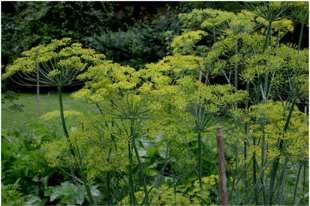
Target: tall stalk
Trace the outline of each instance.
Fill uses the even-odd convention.
[[[236,93],[238,90],[238,66],[236,61],[235,63],[235,85]],[[236,43],[235,51],[236,55],[238,51],[238,46]]]
[[[286,170],[288,161],[288,157],[285,158],[284,166],[282,174],[283,178],[282,185],[279,198],[279,206],[282,205],[284,191],[286,180]]]
[[[275,159],[273,164],[271,177],[269,191],[269,196],[268,205],[270,205],[272,204],[272,200],[274,193],[274,187],[276,176],[277,171],[280,159],[281,152]],[[284,126],[283,134],[285,134],[288,128],[289,124],[295,104],[296,100],[296,98],[294,98],[292,103],[288,117],[286,121],[285,128]],[[282,151],[283,147],[284,140],[280,138],[279,139],[279,150]]]
[[[267,94],[268,90],[268,82],[269,80],[268,79],[269,75],[267,71],[265,74],[264,88],[263,95],[264,93],[263,100],[263,104],[267,104],[268,98],[267,100],[268,96]]]
[[[302,167],[302,165],[299,166],[298,174],[295,185],[294,195],[292,205],[295,205],[296,204],[297,192],[298,187],[299,183],[300,176]]]
[[[266,137],[267,136],[263,135],[262,142],[262,146],[261,165],[262,170],[261,175],[262,184],[263,200],[263,201],[265,205],[266,198],[266,194],[265,175],[265,171],[264,167],[265,161],[265,143]],[[269,21],[268,28],[264,44],[263,48],[263,52],[271,42],[271,37],[272,21]],[[268,82],[268,72],[266,72],[265,75],[264,82],[263,97],[263,104],[267,104],[268,98],[267,100]],[[255,199],[257,205],[258,203],[258,192],[256,187],[255,189]],[[262,75],[260,75],[259,80],[257,87],[258,92],[260,87]],[[254,162],[253,160],[254,166],[254,172],[256,169],[256,157],[254,157]],[[264,122],[262,126],[263,126],[262,131],[266,123]],[[254,181],[256,178],[256,174],[254,174]],[[257,105],[259,101],[257,98]]]
[[[256,100],[255,104],[258,105],[259,104],[260,92],[260,86],[262,78],[262,75],[258,73],[258,81],[256,89]]]
[[[256,170],[256,163],[257,165],[256,160],[256,154],[254,151],[253,158],[253,181],[255,185],[257,181]],[[254,187],[255,187],[255,204],[258,205],[258,192],[256,184]],[[255,139],[255,137],[253,137],[253,145],[255,145],[256,144]]]
[[[245,138],[244,140],[244,157],[246,160],[247,156],[247,143]],[[249,123],[245,122],[245,134],[247,137],[248,133],[248,124]],[[246,100],[246,106],[245,104],[246,111],[249,107],[249,97],[247,97]],[[250,87],[249,83],[250,84],[247,80],[246,85],[246,89],[249,94],[250,94],[250,92],[249,89],[250,91],[249,85]]]
[[[65,121],[63,109],[62,92],[62,86],[58,86],[58,93],[59,99],[60,115],[61,121],[64,135],[65,135],[68,141],[70,149],[71,154],[75,157],[76,156],[73,149],[72,145],[69,140],[69,136]]]
[[[107,173],[106,178],[107,195],[109,200],[107,201],[110,201],[110,172],[108,169]],[[110,165],[111,148],[110,147],[109,150],[109,154],[107,160],[107,161]]]
[[[110,202],[110,197],[109,197],[111,193],[110,187],[111,177],[110,179],[111,175],[110,176],[111,172],[109,171],[107,171],[106,182],[107,192],[109,200]],[[115,152],[117,153],[117,147],[115,139],[113,134],[110,135],[112,142],[113,140]],[[104,114],[98,103],[95,103],[95,104],[101,115],[103,115]],[[111,154],[112,149],[110,147],[109,151],[109,155],[107,159],[108,164],[110,164],[110,160]],[[119,180],[119,176],[117,172],[116,174],[116,178],[117,184]],[[112,129],[114,126],[114,120],[112,120],[111,123]],[[114,190],[112,195],[110,196],[115,199],[113,196],[113,194],[118,190]],[[108,126],[108,124],[105,120],[105,124],[107,128]]]
[[[304,24],[302,24],[301,29],[299,40],[298,47],[298,52],[299,54],[301,43],[302,37],[304,26]]]
[[[138,162],[140,171],[140,174],[141,180],[143,184],[145,196],[146,205],[149,205],[149,200],[148,193],[147,189],[146,180],[144,176],[144,173],[141,160],[139,156],[138,150],[135,142],[134,127],[134,119],[131,119],[131,128],[132,142],[135,152]]]
[[[216,43],[216,38],[215,27],[213,23],[213,35],[214,43]]]
[[[84,174],[83,173],[82,168],[80,168],[80,171],[83,183],[86,190],[89,202],[91,205],[95,205],[95,202],[93,200],[89,186],[87,182],[87,180]]]
[[[218,154],[219,164],[220,174],[219,179],[220,179],[221,197],[221,204],[224,205],[228,205],[227,186],[226,171],[225,167],[224,148],[223,137],[222,128],[221,126],[217,126],[217,135],[216,133],[217,145]],[[238,161],[236,158],[236,162]],[[236,168],[238,168],[237,166]]]
[[[267,27],[267,32],[264,42],[263,49],[262,47],[263,51],[264,52],[267,47],[270,43],[271,37],[272,21],[269,21],[268,28]],[[262,75],[260,74],[258,74],[258,82],[256,90],[257,90],[256,93],[256,104],[260,103],[259,102],[260,92],[260,86],[262,78]],[[268,74],[265,74],[265,86],[267,85],[266,81],[268,81]],[[264,96],[263,98],[264,102],[266,101]]]
[[[198,136],[198,168],[199,180],[200,184],[201,192],[203,192],[202,175],[202,168],[201,153],[202,149],[201,144],[201,134],[199,131]],[[204,205],[204,200],[202,199],[201,205]]]
[[[306,174],[307,176],[306,171],[306,167],[304,164],[303,169],[303,177],[302,175],[303,183],[303,189],[306,189]]]
[[[129,163],[128,167],[129,177],[129,182],[130,198],[130,206],[135,205],[134,186],[133,188],[132,170],[132,160],[131,145],[131,141],[129,138],[128,143],[128,149]]]
[[[267,47],[269,45],[270,45],[271,36],[272,22],[273,21],[269,21],[268,28],[267,27],[267,32],[263,47],[263,52]]]
[[[265,162],[265,149],[266,135],[264,134],[262,138],[262,147],[261,164],[261,170],[262,168],[261,176],[262,184],[263,182],[262,189],[263,195],[264,205],[266,201],[266,195],[267,191],[266,193],[265,177],[265,166],[264,168]],[[264,124],[265,126],[265,123]],[[263,132],[263,129],[262,130]]]
[[[59,101],[60,111],[60,115],[63,131],[64,135],[67,137],[69,137],[68,132],[65,121],[64,116],[63,108],[62,93],[62,86],[58,86],[58,91]]]

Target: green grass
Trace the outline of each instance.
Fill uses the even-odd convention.
[[[20,105],[20,104],[24,105],[23,109],[23,113],[18,111],[9,109],[12,104],[8,100],[4,100],[4,103],[1,104],[1,128],[7,130],[18,129],[24,126],[30,122],[42,122],[37,118],[36,113],[37,104],[36,102],[37,98],[35,93],[22,93],[18,96],[18,100],[12,102]],[[40,94],[39,113],[39,117],[49,112],[57,110],[59,111],[59,106],[58,93],[53,93],[49,95],[45,93],[46,94]],[[92,113],[83,103],[70,99],[69,93],[63,93],[63,99],[64,111],[69,110],[74,110],[82,113],[82,114],[87,116]]]

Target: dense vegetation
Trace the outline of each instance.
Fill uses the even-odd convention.
[[[34,22],[51,12],[55,14],[53,22],[63,15],[66,20],[57,32],[58,25],[37,30],[39,36],[32,41],[14,42],[14,38],[21,39],[18,33],[19,24],[11,29],[12,39],[3,34],[3,47],[8,56],[13,44],[17,56],[10,57],[2,77],[4,81],[8,78],[26,86],[37,85],[58,88],[58,110],[41,115],[40,122],[26,124],[22,129],[2,130],[2,205],[82,205],[220,205],[222,197],[216,137],[216,126],[223,126],[225,161],[229,204],[234,205],[308,205],[309,181],[308,145],[309,139],[308,115],[298,109],[297,105],[308,105],[309,93],[309,51],[304,35],[309,19],[309,2],[243,2],[236,6],[235,12],[219,10],[218,4],[196,4],[201,9],[193,9],[195,4],[180,4],[167,15],[148,15],[145,8],[138,12],[134,8],[133,17],[143,13],[144,18],[127,25],[124,30],[105,30],[109,25],[106,19],[113,20],[112,15],[94,6],[98,3],[76,2],[71,4],[63,2],[19,2],[16,8],[22,10],[21,15],[32,17],[30,6],[44,8],[36,16],[36,20],[26,18],[36,29],[39,24]],[[66,110],[63,99],[63,86],[82,85],[71,96],[73,100],[85,104],[85,108]],[[7,92],[4,97],[11,102],[7,110],[21,111],[26,108],[14,102],[14,94]],[[292,42],[288,37],[289,33],[295,33],[298,28],[298,41]],[[106,9],[114,9],[115,4],[101,4]],[[74,12],[78,7],[89,8],[81,13]],[[84,20],[70,25],[70,18]],[[68,9],[72,11],[72,16],[65,14]],[[6,14],[1,18],[14,18]],[[35,35],[30,28],[28,35]]]

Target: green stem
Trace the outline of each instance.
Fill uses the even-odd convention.
[[[75,157],[76,156],[73,149],[72,145],[69,140],[69,136],[65,121],[63,108],[62,93],[62,86],[58,86],[58,93],[59,99],[60,115],[61,121],[64,135],[65,135],[69,144],[71,154]]]
[[[265,176],[265,171],[264,167],[265,163],[265,157],[266,141],[266,134],[264,134],[262,138],[262,147],[261,164],[262,171],[261,173],[262,187],[263,197],[264,203],[263,201],[264,205],[266,202],[267,196],[266,198],[267,190],[266,192]],[[264,133],[264,129],[266,124],[266,121],[265,123],[264,121],[261,129],[262,133]]]
[[[146,205],[149,205],[149,200],[148,193],[147,189],[146,180],[144,176],[144,173],[141,160],[139,156],[138,150],[135,142],[134,133],[134,119],[131,119],[131,128],[132,142],[135,152],[138,162],[140,171],[141,180],[143,183],[144,190],[145,196]]]
[[[235,87],[237,93],[238,87],[238,66],[236,61],[235,64]],[[238,52],[238,46],[236,43],[235,51],[236,55]]]
[[[306,168],[307,167],[303,166],[303,177],[302,175],[303,181],[303,189],[307,189],[306,186]]]
[[[286,32],[280,37],[280,34],[278,40],[276,42],[273,46],[276,46],[274,45],[279,44],[280,40],[288,33],[295,23],[297,21],[295,20],[290,27],[291,28],[288,28]],[[280,31],[279,30],[279,32],[280,32]]]
[[[247,156],[247,143],[245,138],[244,140],[244,157],[246,160]],[[245,126],[245,134],[247,138],[248,132],[248,124],[246,121]],[[249,98],[248,96],[246,100],[246,106],[245,104],[246,111],[249,107]],[[249,94],[250,94],[249,87],[249,82],[246,82],[246,89],[248,93]]]
[[[201,134],[199,131],[198,136],[198,165],[199,163],[198,167],[199,179],[200,184],[201,192],[203,192],[202,175],[202,168],[201,153],[202,149],[201,146],[202,142],[201,141]],[[202,206],[204,205],[204,201],[202,198],[202,202],[201,204]]]
[[[238,188],[238,184],[241,179],[243,180],[244,178],[244,176],[246,176],[246,172],[252,162],[253,158],[253,156],[252,156],[248,163],[245,167],[244,170],[239,173],[242,174],[243,174],[243,171],[245,175],[241,175],[240,176],[236,182],[234,177],[234,181],[233,186],[229,195],[228,199],[232,199],[230,197],[232,196],[233,192],[235,192],[234,188],[236,185],[236,188]],[[237,174],[234,174],[234,176],[237,176]],[[237,194],[238,194],[238,192],[234,193]],[[235,197],[238,198],[238,195]],[[237,200],[236,202],[238,202]]]
[[[82,168],[80,168],[80,172],[82,177],[83,183],[87,193],[88,199],[91,205],[95,205],[95,204],[92,197],[89,186],[87,183],[87,181],[85,175],[83,173]]]
[[[281,190],[279,198],[279,206],[282,205],[284,191],[286,180],[286,170],[288,161],[288,157],[286,157],[285,160],[283,168],[282,177],[283,178]]]
[[[129,163],[128,168],[129,176],[130,198],[130,205],[134,205],[134,198],[135,200],[134,195],[134,189],[133,184],[132,173],[132,169],[131,164],[132,166],[132,160],[131,145],[131,140],[128,140],[128,149]]]
[[[256,100],[255,104],[258,105],[259,103],[260,91],[260,87],[262,76],[263,75],[258,74],[258,81],[256,91],[257,89],[256,94]]]
[[[270,205],[272,204],[272,200],[274,193],[274,187],[276,175],[280,159],[281,153],[275,158],[275,159],[273,164],[271,177],[269,191],[269,196],[268,205]],[[283,134],[285,134],[288,128],[289,124],[292,114],[295,105],[296,99],[293,99],[293,100],[288,117],[286,121],[285,128],[284,126]],[[282,151],[283,147],[283,143],[284,143],[283,139],[280,139],[279,142],[279,151]]]
[[[213,24],[213,33],[214,43],[216,43],[216,37],[215,30],[215,26]]]
[[[117,171],[116,173],[116,177],[115,182],[116,180],[116,186],[115,187],[116,189],[114,191],[114,196],[117,197],[118,197],[119,183],[121,178],[120,177],[119,173]],[[117,198],[113,198],[116,200],[117,202]]]
[[[159,188],[158,187],[161,183],[164,171],[165,171],[166,167],[167,166],[169,162],[168,161],[168,151],[171,145],[171,140],[169,139],[167,143],[166,148],[165,161],[163,166],[160,172],[159,173],[159,178],[156,178],[154,185],[155,188]]]
[[[256,170],[256,154],[254,151],[253,158],[253,177],[254,185],[257,181]],[[260,205],[258,203],[258,193],[257,186],[255,186],[255,201],[256,205]],[[255,145],[255,137],[253,137],[253,145]]]
[[[265,51],[265,50],[268,44],[269,46],[270,42],[271,36],[272,23],[273,22],[269,21],[268,27],[267,30],[268,28],[267,32],[263,47],[263,51]]]
[[[304,24],[302,24],[301,29],[299,40],[298,47],[298,52],[299,54],[301,43],[302,37],[304,26]]]
[[[285,133],[287,130],[289,125],[293,110],[294,110],[296,99],[293,99],[293,100],[290,110],[286,123],[283,131]],[[281,147],[280,149],[282,149]]]
[[[299,182],[300,175],[301,173],[302,165],[300,165],[298,172],[298,174],[295,185],[294,196],[292,204],[293,205],[297,204],[296,203],[297,193]]]
[[[66,137],[69,137],[68,132],[67,130],[65,121],[64,116],[63,108],[62,95],[62,86],[58,86],[59,103],[60,109],[60,113],[61,121],[63,129],[63,132]]]
[[[264,92],[263,103],[263,104],[267,104],[268,99],[267,98],[268,84],[268,75],[269,77],[268,72],[266,72],[265,75],[264,89],[263,94]]]
[[[110,171],[107,171],[106,182],[107,192],[108,202],[110,202]],[[110,163],[111,149],[110,147],[109,152],[109,154],[107,160],[109,165]]]
[[[87,182],[87,179],[84,174],[82,168],[82,159],[81,155],[79,151],[77,151],[77,155],[76,155],[79,160],[80,175],[81,175],[84,187],[86,191],[88,198],[88,200],[91,205],[95,205],[94,201],[93,200],[89,186]]]

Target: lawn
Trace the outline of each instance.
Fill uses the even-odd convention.
[[[22,127],[29,122],[40,121],[36,116],[36,102],[37,98],[35,93],[22,93],[18,96],[18,100],[16,100],[11,103],[7,100],[4,100],[4,103],[1,104],[1,128],[6,130],[17,129]],[[40,94],[40,100],[39,107],[40,105],[39,117],[47,113],[52,111],[59,110],[59,102],[57,93],[47,94],[49,93]],[[91,111],[87,109],[86,105],[80,102],[72,100],[70,97],[70,93],[63,93],[63,100],[64,110],[73,110],[81,112],[85,115],[89,115]],[[15,103],[19,105],[25,105],[22,107],[23,111],[22,112],[10,109],[8,108]]]

